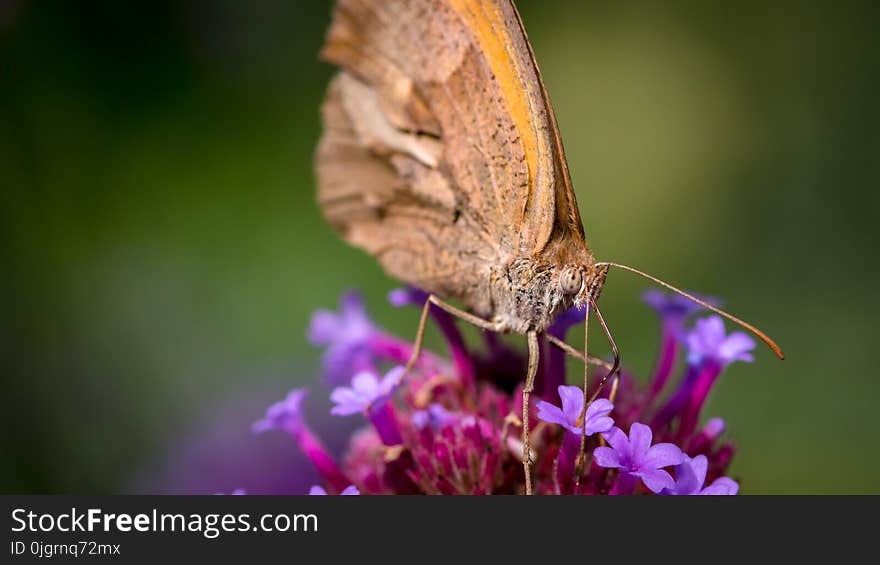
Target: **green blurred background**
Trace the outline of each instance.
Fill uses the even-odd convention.
[[[348,247],[324,224],[315,205],[312,154],[319,131],[319,106],[332,69],[316,60],[331,9],[328,1],[35,2],[0,0],[0,357],[2,364],[0,403],[0,492],[107,493],[157,489],[183,446],[224,445],[223,425],[247,435],[247,424],[287,389],[316,379],[319,353],[304,340],[311,311],[333,306],[343,289],[360,286],[377,321],[402,336],[413,334],[417,312],[393,310],[383,298],[395,285],[368,256]],[[691,289],[720,296],[732,311],[758,324],[783,344],[789,359],[780,363],[762,348],[755,364],[732,366],[710,399],[709,414],[723,416],[741,448],[733,468],[748,493],[847,493],[880,491],[880,455],[875,417],[880,385],[871,356],[878,312],[876,252],[880,198],[879,44],[872,4],[789,2],[576,2],[524,0],[518,3],[556,109],[589,239],[598,257],[632,264]],[[654,316],[638,299],[644,283],[624,273],[612,273],[601,303],[628,365],[642,375],[652,366],[658,336]]]

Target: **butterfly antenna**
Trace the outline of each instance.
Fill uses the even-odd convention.
[[[784,359],[784,355],[780,347],[770,338],[760,330],[748,323],[702,300],[655,277],[630,266],[609,262],[599,262],[594,265],[597,267],[614,267],[634,273],[654,282],[659,285],[680,295],[685,297],[709,310],[718,314],[749,331],[762,340],[781,360]]]

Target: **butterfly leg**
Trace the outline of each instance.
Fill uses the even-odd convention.
[[[522,394],[523,402],[523,462],[526,484],[526,494],[532,495],[531,472],[531,460],[529,418],[529,411],[530,395],[534,388],[534,383],[537,372],[539,359],[539,348],[537,332],[532,331],[527,333],[529,356],[527,373]],[[403,379],[416,363],[421,352],[423,340],[431,305],[435,305],[450,314],[479,328],[490,331],[500,331],[497,324],[476,316],[447,303],[435,295],[430,295],[426,301],[422,311],[412,354],[399,380]]]
[[[538,334],[534,331],[527,332],[528,349],[529,353],[527,374],[522,393],[523,412],[522,419],[523,463],[526,486],[526,495],[532,495],[530,435],[529,412],[530,395],[534,388],[534,382],[538,367],[539,353]]]
[[[587,384],[588,372],[586,366],[584,374],[584,396],[585,400],[582,414],[579,421],[583,421],[588,406],[595,400],[610,377],[615,376],[609,396],[609,401],[614,402],[619,382],[620,373],[619,368],[620,359],[619,350],[595,301],[591,300],[590,305],[606,336],[612,349],[614,360],[610,365],[606,374],[598,384],[593,395],[587,398]],[[576,475],[575,484],[579,485],[584,468],[586,456],[585,457],[586,436],[582,436],[578,454],[576,458]],[[588,325],[585,325],[585,334],[584,357],[588,357],[587,352],[587,345]],[[600,444],[604,446],[604,438],[599,437]]]
[[[578,418],[577,423],[581,430],[580,441],[577,455],[575,459],[574,472],[573,480],[576,488],[580,486],[580,480],[584,473],[586,457],[585,453],[586,447],[586,436],[584,427],[587,409],[589,404],[587,399],[588,395],[589,366],[585,362],[583,377],[583,393],[584,399],[582,411]],[[583,358],[589,359],[589,325],[590,307],[593,303],[591,302],[588,306],[585,314],[584,333],[584,343]]]
[[[568,355],[581,361],[592,365],[602,367],[610,371],[613,367],[612,363],[599,358],[587,355],[558,338],[547,333],[545,336],[549,342],[560,349]]]
[[[426,301],[422,310],[412,353],[403,371],[398,379],[397,384],[400,383],[414,366],[420,356],[424,337],[424,333],[426,328],[431,306],[434,305],[454,316],[481,329],[498,332],[499,328],[497,324],[476,316],[445,302],[435,295],[431,294]]]
[[[610,377],[617,374],[619,378],[620,355],[619,350],[607,325],[596,303],[591,301],[592,306],[596,317],[600,324],[612,350],[614,360],[606,375],[602,378],[596,390],[590,399],[590,402],[596,398]]]

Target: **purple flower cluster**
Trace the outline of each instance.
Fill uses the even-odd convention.
[[[254,431],[280,430],[290,435],[322,477],[324,485],[312,487],[311,494],[518,494],[524,492],[521,433],[521,379],[525,372],[525,357],[492,334],[484,334],[485,345],[475,349],[465,342],[454,319],[438,308],[431,308],[432,318],[444,336],[449,352],[449,359],[425,350],[414,368],[402,380],[403,366],[412,353],[413,344],[383,332],[369,318],[358,294],[351,292],[342,297],[339,312],[319,311],[313,317],[309,335],[313,344],[324,347],[324,378],[335,387],[329,394],[334,416],[362,418],[366,424],[349,439],[347,450],[339,459],[330,454],[304,420],[302,407],[307,391],[295,388],[285,399],[269,407],[265,417],[254,424]],[[688,322],[700,307],[677,296],[649,290],[644,297],[661,319],[661,353],[648,383],[643,387],[625,370],[613,387],[587,391],[596,398],[586,405],[583,388],[566,385],[564,353],[542,339],[541,360],[530,418],[534,492],[541,494],[737,494],[739,484],[725,475],[735,450],[732,443],[721,439],[726,425],[716,417],[699,426],[703,406],[715,382],[731,362],[752,360],[753,339],[739,331],[727,335],[721,318],[714,315]],[[563,339],[571,325],[583,322],[585,313],[574,309],[561,315],[547,333]],[[415,289],[394,290],[388,298],[394,306],[422,305],[427,295]],[[680,379],[672,379],[678,365],[684,366]]]

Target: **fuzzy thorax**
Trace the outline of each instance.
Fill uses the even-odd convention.
[[[590,264],[558,264],[537,261],[531,258],[519,258],[499,268],[492,278],[493,320],[500,325],[499,330],[504,332],[523,333],[534,331],[542,332],[551,325],[558,315],[574,306],[583,308],[592,300],[596,300],[604,283],[607,268],[596,269]],[[583,283],[575,293],[569,287],[573,272]]]

